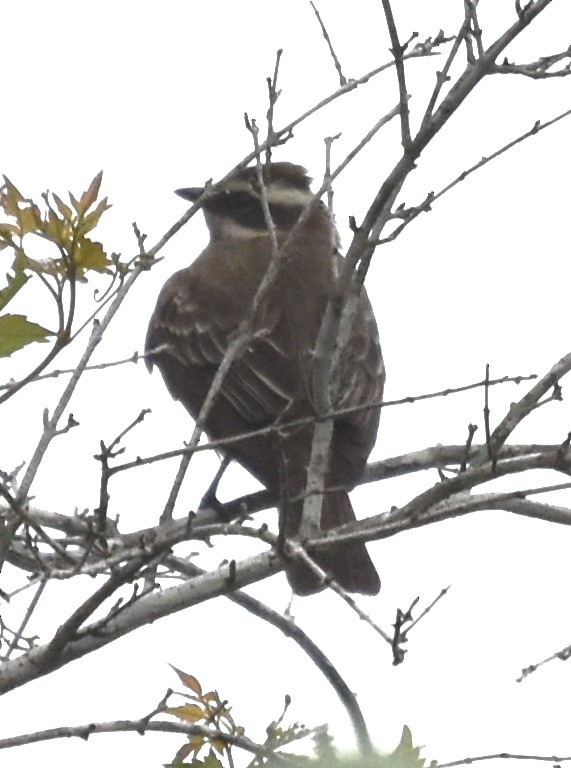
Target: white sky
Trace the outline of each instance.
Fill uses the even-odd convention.
[[[152,244],[185,210],[171,190],[221,176],[252,148],[243,123],[243,111],[262,122],[267,108],[265,79],[273,70],[276,48],[284,48],[276,123],[279,127],[337,87],[336,75],[309,4],[301,0],[281,4],[256,1],[86,3],[32,0],[3,7],[1,169],[27,196],[46,190],[80,192],[103,167],[105,192],[113,204],[99,233],[108,249],[130,256],[137,250],[130,224],[135,219]],[[393,669],[388,647],[330,594],[296,600],[293,611],[299,624],[323,648],[355,691],[379,748],[393,749],[406,723],[428,759],[446,760],[499,751],[571,755],[568,714],[571,667],[556,662],[517,685],[520,669],[571,643],[571,620],[568,603],[570,529],[490,511],[400,535],[370,546],[384,583],[380,596],[361,603],[386,629],[417,594],[425,605],[448,583],[453,590],[411,635],[406,663]],[[387,368],[387,399],[430,391],[480,380],[489,361],[493,375],[542,374],[569,349],[569,122],[564,122],[529,140],[458,187],[375,257],[368,284],[380,327]],[[340,746],[352,745],[346,714],[318,671],[292,643],[221,598],[148,627],[0,700],[0,737],[42,728],[145,715],[175,683],[167,661],[191,673],[233,703],[235,718],[262,740],[264,726],[280,713],[284,694],[292,695],[291,718],[312,725],[327,721]],[[172,403],[157,373],[151,378],[140,364],[88,375],[70,408],[82,426],[55,442],[33,489],[37,505],[63,513],[97,505],[99,439],[110,440],[145,406],[154,411],[126,445],[131,456],[177,447],[190,436],[192,426],[179,405]],[[400,198],[411,206],[517,135],[571,107],[570,79],[537,81],[497,75],[483,84],[429,148]],[[296,130],[294,140],[274,156],[303,163],[317,180],[323,172],[323,137],[343,131],[335,147],[338,162],[381,115],[397,103],[394,75],[388,72]],[[463,443],[469,421],[482,425],[482,392],[383,411],[375,459],[440,443]],[[94,736],[88,744],[53,742],[1,754],[3,768],[39,761],[60,766],[118,764],[126,757],[141,768],[167,763],[181,741],[177,736]],[[141,349],[148,318],[163,280],[199,252],[207,236],[197,217],[162,253],[165,260],[140,280],[97,355],[97,361],[117,359]],[[389,58],[379,1],[320,2],[319,6],[347,75],[356,78]],[[53,406],[64,383],[58,380],[28,388],[0,412],[0,469],[10,469],[30,456],[41,428],[41,409]],[[398,125],[394,122],[338,181],[335,210],[345,244],[348,215],[363,216],[370,193],[399,156]],[[171,464],[117,478],[111,508],[126,531],[152,524],[158,517],[176,466]],[[571,9],[567,0],[557,0],[507,53],[510,60],[529,61],[568,47]],[[463,15],[461,0],[401,0],[395,7],[402,37],[455,32]],[[374,514],[400,504],[437,480],[436,472],[362,488],[353,495],[360,515]],[[542,408],[515,433],[517,442],[560,442],[571,428],[569,403]],[[45,641],[79,597],[50,586],[31,628]],[[411,107],[421,111],[442,58],[409,63]],[[513,0],[481,0],[481,22],[488,41],[514,19]],[[200,457],[187,480],[181,514],[200,498],[213,461]],[[250,589],[280,611],[287,605],[288,591],[282,575]],[[492,424],[526,388],[510,385],[492,392]],[[237,467],[227,477],[221,494],[227,498],[255,486]],[[40,348],[0,364],[0,381],[15,376]],[[234,540],[209,553],[209,564],[236,553]],[[29,595],[1,612],[14,625]],[[31,317],[50,324],[49,308],[39,298]],[[536,473],[520,482],[527,487],[556,480],[553,475]],[[551,499],[571,506],[569,491]]]

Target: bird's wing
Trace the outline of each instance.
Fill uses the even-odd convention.
[[[378,332],[372,309],[366,294],[363,291],[358,305],[349,342],[342,353],[338,370],[334,374],[338,384],[338,393],[337,408],[343,408],[380,403],[382,397],[385,373]],[[350,419],[358,421],[362,418],[367,421],[366,410],[357,412]]]
[[[231,336],[237,331],[241,318],[235,302],[222,296],[214,296],[207,302],[199,290],[195,290],[184,269],[168,281],[161,294],[147,334],[146,348],[148,352],[156,351],[149,359],[165,372],[160,360],[167,355],[171,366],[178,366],[177,381],[186,378],[188,393],[192,388],[192,378],[197,371],[206,372],[213,378],[227,350]],[[273,422],[285,411],[294,395],[294,382],[286,353],[276,340],[273,331],[279,320],[278,309],[273,308],[264,313],[257,325],[259,329],[250,344],[232,364],[221,385],[220,394],[248,424],[260,425]],[[182,393],[172,392],[188,406]],[[202,403],[192,404],[191,410],[198,411]]]

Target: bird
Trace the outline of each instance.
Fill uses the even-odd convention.
[[[149,370],[156,364],[170,393],[196,420],[234,333],[248,313],[275,251],[272,240],[281,248],[291,233],[286,257],[279,263],[277,275],[255,308],[248,344],[230,366],[203,424],[208,437],[217,441],[253,432],[257,434],[221,446],[224,457],[238,462],[275,495],[279,503],[279,537],[294,538],[299,534],[314,429],[312,420],[317,414],[312,387],[312,369],[317,338],[343,260],[338,251],[338,237],[331,213],[322,201],[315,200],[306,168],[286,161],[263,164],[263,190],[256,166],[241,167],[216,186],[184,188],[175,192],[192,203],[203,196],[202,208],[211,241],[195,260],[169,278],[161,290],[148,327],[144,352]],[[371,305],[362,287],[347,343],[342,347],[336,368],[338,396],[332,406],[346,412],[334,417],[321,506],[320,530],[324,532],[356,519],[348,494],[359,482],[376,439],[385,375],[379,336]],[[363,542],[355,540],[308,552],[315,562],[346,591],[374,595],[380,591],[380,578]],[[305,563],[292,557],[286,565],[286,575],[294,594],[309,595],[321,591],[327,584]],[[309,207],[299,225],[292,231],[302,212]]]

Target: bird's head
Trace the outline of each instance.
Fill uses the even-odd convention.
[[[267,234],[268,228],[262,204],[263,194],[255,167],[247,167],[236,172],[212,189],[205,187],[184,188],[176,190],[176,194],[193,203],[204,194],[203,210],[212,240],[231,239],[244,239]],[[305,208],[315,198],[309,186],[311,181],[304,167],[287,162],[278,162],[264,165],[262,174],[265,192],[272,221],[277,232],[289,232]],[[316,209],[321,211],[321,218],[326,212],[321,202],[316,201]]]

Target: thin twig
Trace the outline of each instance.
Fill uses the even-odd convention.
[[[324,38],[327,44],[337,72],[338,74],[341,87],[345,86],[348,81],[344,74],[343,74],[340,62],[334,50],[330,37],[319,13],[314,3],[310,0],[310,4],[313,10],[321,29]]]
[[[469,31],[476,41],[476,45],[478,52],[478,57],[481,58],[485,55],[485,52],[482,40],[482,30],[479,24],[477,12],[477,4],[478,0],[464,0],[465,7],[467,16],[470,22]]]
[[[550,656],[523,669],[520,676],[516,680],[517,683],[521,682],[531,674],[537,671],[542,666],[555,660],[567,661],[571,656],[571,645],[568,645]]]
[[[495,462],[495,454],[493,453],[491,441],[490,420],[489,395],[489,364],[486,364],[485,373],[484,402],[484,407],[483,412],[486,444],[488,451],[488,461]]]
[[[436,84],[431,95],[421,122],[421,130],[427,125],[433,114],[437,102],[445,83],[450,81],[450,77],[449,72],[461,46],[462,41],[466,33],[467,27],[467,23],[465,19],[457,35],[454,38],[452,46],[442,70],[436,72]]]
[[[434,607],[448,592],[452,586],[447,587],[442,589],[438,595],[434,599],[419,615],[416,619],[412,620],[409,626],[405,629],[404,634],[407,635]]]
[[[150,409],[143,409],[134,420],[115,437],[108,447],[102,439],[100,442],[100,454],[95,455],[95,459],[100,461],[101,465],[100,495],[98,507],[93,511],[97,521],[97,528],[96,532],[103,546],[105,543],[104,533],[105,535],[108,506],[110,499],[110,495],[108,489],[109,482],[112,475],[111,469],[109,465],[109,461],[114,458],[123,453],[124,449],[116,450],[122,439],[150,413]]]
[[[465,471],[469,457],[474,435],[477,430],[477,425],[469,424],[468,427],[468,434],[465,449],[465,453],[462,459],[459,470],[461,472]]]
[[[129,357],[114,361],[86,366],[84,370],[86,371],[103,370],[128,363],[136,363],[140,360],[148,356],[143,353],[135,352]],[[56,378],[63,375],[71,374],[75,371],[75,367],[68,369],[58,369],[45,374],[38,375],[27,383],[33,383],[52,378]],[[0,390],[8,389],[13,385],[9,382],[4,384],[0,384]]]
[[[25,629],[38,603],[40,598],[44,591],[47,583],[47,579],[42,577],[34,594],[27,608],[23,619],[13,637],[4,656],[3,660],[6,661],[11,657],[13,651],[17,649],[19,641],[23,635]]]
[[[382,0],[383,8],[391,42],[391,52],[394,57],[398,83],[400,108],[401,134],[401,140],[403,148],[406,151],[411,142],[409,105],[408,107],[409,96],[407,90],[403,59],[405,48],[400,43],[398,33],[391,6],[390,0]]]
[[[435,762],[431,763],[431,768],[455,768],[462,765],[471,765],[471,763],[503,759],[506,760],[523,760],[548,762],[554,764],[571,761],[571,756],[541,755],[521,754],[506,752],[477,756],[473,756],[458,760],[445,763]]]
[[[223,448],[234,443],[238,443],[250,438],[271,434],[285,427],[290,428],[295,428],[314,423],[314,416],[299,419],[291,420],[279,425],[273,425],[227,437],[209,441],[203,444],[191,448],[187,446],[147,457],[138,457],[132,461],[109,468],[112,474],[153,463],[179,457],[188,452],[201,452]],[[486,386],[486,381],[482,381],[457,387],[419,395],[412,395],[392,400],[377,401],[347,408],[336,408],[324,414],[324,418],[337,418],[353,414],[363,410],[389,407],[415,403],[435,398],[444,397],[469,391]],[[538,375],[533,374],[527,376],[503,377],[489,381],[488,386],[510,383],[519,384],[524,381],[536,380]]]
[[[544,56],[533,62],[526,64],[515,64],[511,63],[505,58],[501,65],[496,65],[491,72],[494,74],[509,74],[522,75],[534,79],[546,79],[556,77],[568,77],[571,73],[571,46],[561,53]],[[570,59],[565,66],[560,69],[553,71],[549,71],[554,65],[565,59]]]
[[[282,91],[277,91],[277,85],[280,61],[283,53],[282,49],[277,50],[275,63],[273,77],[267,79],[269,105],[267,113],[267,134],[265,154],[266,154],[266,163],[270,163],[272,147],[278,143],[275,136],[274,127],[274,120],[275,106]]]
[[[324,181],[327,185],[327,207],[332,221],[334,221],[334,209],[333,204],[334,192],[331,180],[331,151],[333,142],[339,139],[341,135],[341,132],[333,136],[324,137],[325,149],[325,166]]]

